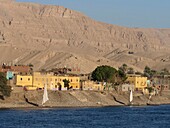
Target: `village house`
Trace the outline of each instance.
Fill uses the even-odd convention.
[[[69,81],[69,85],[71,89],[76,90],[80,89],[80,78],[76,76],[66,76],[68,75],[62,76],[57,75],[59,76],[57,76],[52,73],[48,73],[34,72],[33,75],[17,75],[16,82],[16,86],[28,87],[33,86],[31,87],[36,87],[38,89],[43,89],[45,84],[47,85],[47,89],[50,90],[68,90],[66,89],[68,88],[64,87],[64,83],[63,80],[65,80],[65,79]]]
[[[170,75],[156,75],[158,76],[154,76],[151,81],[151,84],[154,88],[155,87],[159,90],[169,90],[170,88]]]
[[[103,91],[104,87],[105,86],[101,83],[103,82],[96,82],[88,80],[86,81],[85,81],[80,84],[82,84],[81,87],[82,85],[82,90],[90,90]]]
[[[121,85],[123,93],[124,92],[129,92],[130,90],[134,91],[135,89],[134,88],[134,84],[130,84],[126,83]]]
[[[0,68],[0,72],[2,72],[6,74],[6,76],[7,80],[11,80],[14,79],[15,75],[20,74],[26,75],[30,74],[31,70],[32,69],[28,66],[8,66],[3,64]]]
[[[14,77],[18,74],[21,74],[26,75],[31,74],[32,69],[28,66],[23,65],[21,66],[16,66],[18,65],[14,66],[9,66],[5,64],[4,63],[1,67],[0,65],[0,72],[2,72],[6,74],[6,77],[8,81],[8,84],[12,86],[13,87],[14,87],[16,79],[15,78],[17,77]]]
[[[28,66],[22,65],[24,66],[10,66],[2,65],[0,68],[0,72],[8,73],[6,72],[10,71],[13,72],[15,74],[21,74],[25,75],[30,74],[31,68]]]
[[[135,92],[136,91],[143,91],[147,86],[147,77],[138,76],[136,75],[129,75],[126,81],[133,85],[134,85]]]

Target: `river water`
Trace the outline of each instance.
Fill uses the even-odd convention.
[[[93,108],[71,108],[45,109],[8,109],[0,110],[0,128],[170,128],[170,106],[168,105],[163,105],[161,106],[157,106],[135,107],[115,107]]]

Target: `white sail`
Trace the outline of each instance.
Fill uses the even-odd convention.
[[[47,101],[49,100],[47,90],[47,86],[45,83],[44,90],[43,98],[42,105]]]
[[[131,103],[133,99],[133,94],[131,89],[130,94],[130,103]]]

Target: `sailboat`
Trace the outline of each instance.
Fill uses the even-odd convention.
[[[130,94],[129,102],[131,102],[128,104],[132,105],[133,97],[133,93],[131,89]]]
[[[44,87],[44,91],[43,98],[42,105],[45,105],[43,104],[49,100],[48,95],[47,88],[47,84],[45,84]]]

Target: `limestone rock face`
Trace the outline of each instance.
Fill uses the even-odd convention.
[[[49,69],[51,68],[67,66],[72,67],[79,67],[82,73],[86,73],[91,71],[98,65],[106,64],[117,67],[121,64],[125,63],[137,70],[140,70],[147,65],[156,69],[166,68],[170,69],[170,29],[153,29],[131,28],[122,27],[103,23],[95,21],[84,15],[78,12],[59,6],[42,5],[30,3],[18,3],[11,0],[0,0],[0,52],[2,56],[0,59],[0,63],[17,64],[26,64],[33,63],[35,70],[45,68]]]

